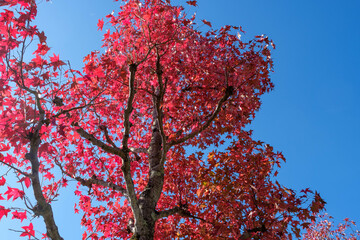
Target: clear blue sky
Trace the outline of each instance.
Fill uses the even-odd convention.
[[[360,183],[360,142],[359,138],[360,134],[360,80],[358,71],[360,70],[360,2],[356,0],[337,1],[333,0],[306,0],[300,1],[278,0],[271,1],[261,0],[198,0],[199,7],[189,10],[197,12],[198,19],[207,19],[216,28],[226,24],[241,25],[246,32],[243,38],[249,40],[255,35],[265,34],[275,41],[277,48],[273,55],[275,63],[275,72],[272,76],[276,89],[264,97],[262,107],[251,127],[257,139],[265,141],[284,153],[288,161],[279,172],[279,182],[296,190],[309,187],[320,192],[327,203],[327,212],[338,220],[348,217],[360,223],[359,187]],[[81,67],[82,59],[90,50],[99,49],[102,37],[96,26],[97,20],[117,8],[118,4],[108,0],[99,1],[93,0],[53,0],[52,4],[44,2],[40,5],[37,23],[47,34],[49,44],[54,52],[60,54],[60,58],[71,61],[74,68]],[[74,194],[63,192],[66,199],[56,203],[55,216],[59,222],[60,231],[66,239],[81,239],[81,231],[79,223],[79,215],[73,216],[72,212],[73,208],[72,199]],[[8,233],[5,228],[10,226],[2,222],[0,226],[0,240],[18,239],[19,233]],[[12,228],[20,228],[12,221]]]

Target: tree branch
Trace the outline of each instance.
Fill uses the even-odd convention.
[[[110,188],[114,190],[118,191],[123,194],[127,199],[128,197],[126,190],[126,189],[121,186],[118,185],[111,182],[106,181],[99,179],[96,178],[95,175],[92,177],[88,179],[83,179],[85,178],[71,176],[71,174],[70,174],[64,170],[60,163],[56,160],[55,159],[55,164],[59,167],[62,173],[71,178],[76,180],[82,184],[84,186],[91,188],[93,184],[94,184],[105,187]]]
[[[131,208],[135,218],[138,221],[139,225],[143,218],[138,204],[138,200],[136,195],[135,188],[131,174],[129,153],[128,142],[130,135],[130,127],[131,129],[130,117],[133,110],[133,101],[136,93],[135,88],[135,76],[137,68],[137,64],[130,64],[129,69],[130,73],[129,80],[129,94],[126,108],[124,114],[124,134],[122,142],[122,157],[123,163],[121,169],[123,173],[124,178]]]
[[[131,147],[129,148],[130,152],[135,153],[148,153],[148,149],[144,148],[133,148]]]
[[[2,161],[0,161],[0,163],[1,163],[12,169],[21,174],[27,177],[31,177],[31,174],[27,173],[26,173],[15,167],[9,164]]]
[[[159,95],[154,104],[157,110],[157,119],[159,126],[159,130],[161,138],[162,146],[160,163],[158,164],[163,167],[165,163],[167,151],[168,151],[168,148],[166,140],[166,135],[164,131],[163,124],[163,113],[161,107],[161,103],[164,97],[166,90],[168,78],[165,78],[165,82],[164,84],[162,78],[163,72],[162,67],[160,61],[161,57],[159,54],[158,49],[156,49],[157,56],[156,69],[160,91]]]
[[[127,195],[126,189],[121,186],[118,185],[111,182],[103,181],[105,180],[97,179],[94,175],[93,177],[88,179],[84,179],[80,177],[74,177],[74,179],[78,181],[84,186],[92,187],[90,186],[93,184],[95,184],[100,186],[107,187],[120,192],[121,193],[127,198],[128,198],[128,193]]]
[[[130,117],[133,110],[133,101],[136,93],[134,84],[135,80],[135,74],[137,69],[137,65],[132,63],[129,67],[130,72],[129,83],[129,94],[127,102],[127,106],[124,113],[124,135],[123,139],[122,144],[123,149],[128,150],[128,140],[130,136],[130,127],[131,129]]]
[[[118,148],[117,147],[113,141],[112,141],[110,137],[106,126],[102,125],[101,124],[100,128],[104,133],[105,137],[107,142],[113,146],[114,148]]]
[[[260,232],[263,233],[267,231],[267,229],[265,225],[263,224],[262,223],[261,227],[258,227],[250,229],[246,229],[244,233],[240,236],[240,239],[249,239],[251,238],[256,239],[260,239],[260,237],[256,236],[252,236],[252,233]]]
[[[116,147],[110,146],[103,142],[98,139],[79,126],[78,123],[75,123],[71,124],[75,127],[76,127],[75,131],[81,135],[79,136],[81,136],[89,141],[96,146],[97,146],[106,152],[109,153],[119,156],[122,158],[125,158],[125,154],[124,153],[121,149]]]
[[[221,110],[222,105],[224,104],[231,95],[233,95],[234,89],[232,86],[228,86],[225,91],[225,92],[224,96],[220,99],[215,109],[215,110],[211,116],[206,122],[206,123],[196,130],[193,131],[185,136],[181,138],[176,140],[172,140],[169,144],[170,147],[184,142],[194,137],[202,132],[210,126],[210,125],[213,121],[218,115]]]
[[[192,218],[200,220],[204,222],[208,222],[207,221],[199,217],[194,216],[187,210],[180,206],[179,206],[174,207],[174,208],[162,211],[156,213],[156,220],[163,218],[164,218],[168,217],[172,215],[179,214],[180,216]]]

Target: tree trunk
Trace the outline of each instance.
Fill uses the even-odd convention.
[[[147,223],[143,225],[138,229],[137,227],[136,231],[131,238],[131,240],[153,240],[154,238],[154,232],[155,222],[153,221],[152,223],[146,222]]]

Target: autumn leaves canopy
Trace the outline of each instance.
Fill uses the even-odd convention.
[[[46,35],[32,22],[36,16],[36,2],[32,0],[4,1],[0,3],[5,7],[0,16],[0,114],[0,160],[2,167],[14,170],[24,188],[8,186],[1,194],[9,200],[24,200],[29,211],[44,218],[48,238],[61,239],[51,207],[52,201],[59,197],[58,191],[72,180],[78,183],[75,193],[79,199],[74,211],[84,213],[82,224],[86,229],[83,239],[169,239],[244,239],[252,237],[262,239],[290,238],[291,233],[299,236],[301,227],[305,226],[324,205],[321,196],[308,190],[298,194],[275,181],[276,170],[285,157],[270,146],[252,139],[251,132],[244,128],[254,117],[261,104],[260,96],[274,88],[269,76],[273,66],[270,53],[275,44],[265,36],[257,36],[252,40],[244,42],[239,38],[242,28],[227,25],[216,31],[208,20],[196,21],[195,16],[187,16],[182,6],[173,6],[169,0],[132,0],[120,2],[118,12],[110,14],[98,21],[98,28],[104,32],[102,49],[85,56],[83,70],[72,69],[70,63],[61,60],[58,53],[50,53]],[[25,222],[30,218],[28,213],[15,211],[8,207],[0,206],[0,218],[9,214]],[[22,236],[33,236],[33,224],[23,227]],[[7,185],[7,175],[2,175],[1,185]],[[24,193],[34,196],[32,205]],[[28,51],[29,43],[37,49],[33,52]],[[197,6],[196,1],[187,1],[189,5]]]

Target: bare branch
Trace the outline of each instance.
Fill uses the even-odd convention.
[[[31,174],[27,173],[26,173],[15,167],[9,164],[2,161],[0,161],[0,163],[1,163],[12,169],[21,174],[27,177],[31,177]]]

